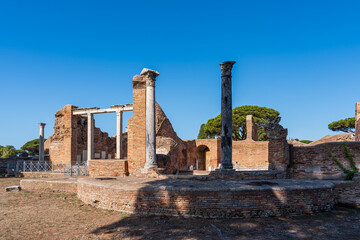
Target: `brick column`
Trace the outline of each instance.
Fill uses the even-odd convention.
[[[39,123],[40,130],[39,135],[39,161],[44,161],[44,129],[46,124],[44,123]]]
[[[155,83],[156,77],[160,74],[156,71],[144,68],[141,73],[144,78],[146,82],[146,156],[145,169],[157,168],[156,157],[156,134],[155,111]]]
[[[123,112],[121,111],[117,111],[116,114],[117,119],[116,136],[116,157],[117,159],[121,159],[122,157],[121,145],[122,141],[122,132]]]
[[[87,165],[89,162],[93,157],[94,147],[93,149],[94,143],[94,134],[93,130],[94,120],[92,112],[87,114],[88,119],[87,126]]]
[[[258,141],[257,129],[252,115],[247,115],[246,118],[246,129],[247,131],[246,136],[246,140]]]
[[[221,68],[221,169],[233,169],[232,160],[232,77],[231,72],[233,65],[236,61],[227,61],[220,64]]]
[[[360,102],[358,102],[356,103],[355,118],[355,141],[360,141]]]
[[[286,139],[287,135],[287,129],[284,129],[280,124],[274,123],[269,123],[265,125],[265,128],[267,132],[267,136],[269,140],[269,170],[277,170],[284,171],[284,173],[286,173],[288,169],[289,161],[289,146]]]

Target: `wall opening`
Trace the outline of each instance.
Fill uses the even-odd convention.
[[[210,158],[209,156],[210,150],[207,146],[203,145],[199,145],[201,146],[197,147],[197,154],[196,169],[199,170],[207,170],[207,166],[209,166],[210,162]]]

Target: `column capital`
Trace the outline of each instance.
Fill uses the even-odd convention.
[[[221,69],[221,75],[224,76],[231,76],[231,72],[233,65],[237,62],[233,61],[227,61],[220,63]]]
[[[157,71],[146,68],[145,68],[141,71],[140,75],[143,76],[146,81],[146,85],[149,86],[155,86],[156,77],[159,75],[159,71],[158,73]]]
[[[46,123],[39,123],[40,128],[41,127],[45,127]]]

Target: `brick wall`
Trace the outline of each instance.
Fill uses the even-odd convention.
[[[269,150],[269,142],[263,141],[256,141],[246,140],[244,141],[233,141],[233,151],[232,156],[234,168],[241,170],[267,170],[269,162],[268,160]],[[196,166],[196,160],[200,159],[199,153],[206,147],[210,150],[206,154],[206,170],[208,170],[210,166],[212,170],[216,169],[221,161],[221,143],[220,139],[198,139],[194,140],[186,140],[187,167],[191,165]]]
[[[55,113],[54,134],[45,142],[49,149],[49,159],[55,164],[74,164],[78,161],[86,161],[83,157],[83,151],[87,151],[87,117],[72,115],[72,111],[78,107],[71,105],[67,105]],[[114,137],[109,137],[107,133],[103,132],[94,126],[94,153],[100,153],[100,157],[102,151],[105,151],[107,159],[109,154],[110,154],[113,159],[115,156],[116,141]],[[122,145],[126,145],[126,136]],[[126,149],[126,146],[123,148]]]
[[[256,217],[278,216],[297,215],[307,213],[312,213],[325,210],[330,210],[333,208],[335,201],[332,187],[314,187],[306,189],[301,188],[293,188],[289,189],[279,188],[273,188],[263,189],[260,191],[256,189],[224,191],[215,189],[201,190],[197,188],[191,189],[184,187],[180,191],[171,187],[156,187],[149,185],[145,186],[140,189],[136,189],[117,187],[105,187],[100,183],[90,183],[79,180],[78,187],[78,197],[84,202],[103,209],[114,210],[130,214],[179,216],[186,217],[223,218]]]
[[[54,164],[60,164],[61,161],[64,164],[76,163],[76,150],[77,152],[76,145],[77,138],[76,119],[72,114],[72,110],[77,108],[72,105],[67,105],[55,113],[54,134],[50,138],[50,145],[49,149],[50,159]]]
[[[360,206],[360,176],[358,175],[354,177],[353,181],[334,181],[333,183],[335,187],[335,195],[337,203],[344,206],[350,207],[354,207],[359,208]]]
[[[127,160],[114,160],[100,159],[98,160],[90,160],[89,162],[88,169],[90,178],[91,177],[122,177],[128,175],[128,164]]]
[[[344,173],[335,163],[329,156],[327,152],[324,144],[314,145],[316,146],[306,147],[291,147],[291,160],[290,164],[291,170],[291,174],[292,178],[327,178],[331,177],[344,178]],[[348,169],[350,169],[349,164],[349,160],[346,158],[343,147],[343,143],[339,142],[335,142],[331,143],[326,143],[335,158],[339,161]],[[347,145],[351,154],[356,164],[360,169],[360,142],[348,142]]]
[[[269,163],[268,159],[269,151],[269,142],[265,141],[252,141],[246,140],[244,141],[233,141],[233,149],[232,156],[234,167],[240,170],[247,170],[252,169],[267,170]]]
[[[129,170],[130,174],[135,174],[140,171],[140,169],[144,167],[145,161],[145,149],[146,145],[145,134],[146,121],[145,108],[146,100],[145,102],[146,92],[146,84],[144,79],[139,75],[133,76],[133,115],[128,121],[128,156]]]

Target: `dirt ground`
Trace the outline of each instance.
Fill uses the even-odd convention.
[[[0,178],[0,239],[77,239],[81,240],[96,239],[320,239],[360,239],[360,210],[340,208],[328,213],[295,217],[252,219],[219,220],[193,219],[166,217],[143,217],[121,214],[116,212],[101,210],[84,204],[77,199],[75,195],[52,192],[23,191],[5,193],[5,187],[19,184],[20,179],[10,178]]]

